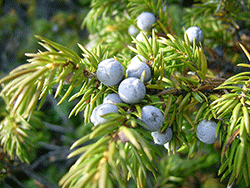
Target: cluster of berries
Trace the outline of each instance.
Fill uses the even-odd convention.
[[[90,118],[91,121],[95,126],[108,120],[102,117],[102,116],[109,113],[119,113],[117,104],[122,103],[133,104],[140,103],[144,98],[146,94],[146,88],[143,82],[148,82],[151,78],[151,69],[144,57],[139,55],[132,58],[131,61],[126,70],[127,78],[123,79],[124,77],[124,69],[121,63],[114,59],[106,59],[100,62],[97,69],[96,74],[98,80],[102,83],[107,86],[118,86],[118,93],[112,93],[107,95],[104,99],[102,104],[98,106],[94,109]],[[162,145],[171,140],[172,136],[172,131],[169,127],[164,133],[160,132],[164,121],[164,117],[161,111],[157,107],[149,105],[147,105],[142,108],[142,116],[138,119],[145,124],[147,130],[151,132],[153,137],[156,144],[160,144]]]
[[[124,68],[121,63],[114,59],[105,59],[98,64],[97,73],[96,71],[97,79],[106,86],[118,86],[118,93],[113,93],[109,94],[104,98],[103,103],[94,109],[90,118],[91,122],[95,125],[103,123],[108,120],[102,117],[102,116],[109,113],[119,113],[117,104],[121,103],[132,104],[140,103],[144,98],[146,94],[146,88],[143,82],[148,82],[151,78],[151,69],[146,59],[142,55],[137,55],[132,58],[130,63],[127,67],[126,72],[127,78],[124,79]],[[162,132],[161,130],[163,126],[164,118],[163,113],[156,107],[151,105],[147,105],[142,108],[142,117],[137,119],[146,124],[146,129],[150,131],[155,143],[164,146],[172,139],[173,131],[169,127]],[[216,123],[204,120],[197,126],[197,137],[203,142],[209,144],[213,143],[218,139],[215,135]],[[137,19],[137,27],[144,32],[148,32],[156,21],[154,14],[147,12],[142,12]],[[185,32],[192,44],[194,40],[200,43],[203,39],[203,31],[198,27],[194,26],[189,28]],[[129,32],[132,36],[139,32],[136,27],[133,26],[129,28]],[[139,38],[141,33],[136,37]]]

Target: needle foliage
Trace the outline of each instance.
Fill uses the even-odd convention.
[[[29,162],[29,153],[32,148],[30,138],[36,136],[38,128],[43,125],[39,112],[43,106],[47,96],[51,95],[59,99],[57,106],[65,102],[74,104],[68,115],[68,119],[83,112],[84,116],[83,121],[86,126],[91,127],[90,131],[80,136],[72,145],[68,158],[77,158],[75,162],[64,175],[59,182],[59,186],[64,187],[126,187],[133,182],[138,187],[158,186],[163,187],[174,187],[183,185],[187,174],[179,172],[184,170],[180,165],[190,163],[190,174],[195,170],[196,165],[205,168],[216,163],[220,165],[218,174],[222,181],[227,181],[228,185],[243,182],[248,186],[250,182],[250,94],[249,47],[240,32],[244,27],[249,27],[250,5],[249,1],[232,0],[202,1],[190,7],[180,7],[173,3],[160,0],[124,0],[120,1],[106,0],[91,0],[90,10],[82,23],[82,28],[89,30],[91,42],[87,45],[77,43],[81,54],[41,36],[37,36],[42,49],[35,53],[26,53],[29,62],[14,69],[6,76],[0,80],[2,102],[5,108],[0,113],[0,143],[4,153],[25,163]],[[99,62],[108,58],[114,58],[123,64],[125,69],[134,55],[140,55],[147,59],[152,72],[152,79],[145,84],[147,92],[145,97],[140,103],[129,105],[124,103],[116,104],[119,108],[119,113],[112,113],[104,115],[107,121],[96,126],[91,123],[90,119],[93,109],[102,103],[105,96],[110,93],[118,93],[118,86],[105,86],[95,77]],[[165,119],[161,132],[170,127],[173,131],[173,137],[169,144],[168,150],[154,144],[150,133],[145,129],[145,125],[137,119],[143,114],[141,108],[146,105],[153,105],[161,110]],[[196,137],[196,130],[198,123],[204,119],[213,120],[218,124],[217,128],[219,155],[213,153],[207,158],[200,158],[195,161],[191,162],[205,145]],[[140,40],[135,36],[130,36],[128,29],[131,25],[136,28],[136,18],[142,12],[150,12],[154,14],[157,20],[149,32],[137,31],[143,36]],[[204,31],[204,39],[203,43],[190,42],[184,32],[189,26],[198,26]],[[211,66],[214,62],[224,64],[230,62],[230,66],[239,68],[240,72],[233,71],[229,76]],[[213,48],[219,45],[224,46],[225,57],[220,59]],[[189,161],[178,162],[175,153],[183,154]],[[249,59],[244,61],[243,56]],[[235,53],[230,52],[234,48]]]

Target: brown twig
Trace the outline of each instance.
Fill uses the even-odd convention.
[[[222,152],[222,155],[223,157],[228,148],[232,143],[239,133],[240,129],[237,129],[228,140]]]

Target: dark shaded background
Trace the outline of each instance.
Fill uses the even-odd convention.
[[[0,62],[1,74],[8,72],[20,64],[25,63],[26,59],[23,53],[30,52],[36,52],[35,50],[39,48],[41,49],[37,43],[38,41],[33,35],[41,35],[66,46],[72,48],[77,51],[79,50],[76,45],[76,42],[83,43],[87,36],[86,30],[81,30],[80,26],[89,8],[89,1],[54,0],[3,0],[0,4]]]
[[[90,1],[82,0],[73,1],[69,0],[0,0],[0,78],[6,75],[14,68],[22,64],[27,63],[25,53],[36,53],[37,49],[44,50],[38,43],[38,39],[35,38],[35,35],[40,35],[56,42],[64,45],[74,50],[80,55],[80,51],[76,43],[86,44],[88,34],[85,29],[80,29],[81,24],[89,9]],[[73,163],[75,159],[67,160],[67,156],[69,153],[69,148],[73,141],[80,137],[84,130],[82,130],[82,115],[68,119],[68,113],[74,104],[65,103],[59,106],[56,105],[58,101],[49,95],[42,109],[45,126],[43,130],[37,134],[38,143],[35,147],[31,157],[31,165],[23,164],[13,161],[8,161],[9,168],[5,166],[6,171],[0,173],[0,176],[6,177],[4,181],[0,181],[0,187],[16,187],[20,188],[25,187],[58,187],[58,182],[61,177]],[[0,156],[2,157],[2,152],[0,149]]]

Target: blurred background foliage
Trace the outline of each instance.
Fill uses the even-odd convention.
[[[33,35],[40,35],[62,44],[78,52],[80,52],[78,47],[76,45],[77,42],[81,43],[85,41],[87,33],[86,30],[81,30],[80,26],[89,9],[89,1],[46,0],[1,0],[0,9],[0,38],[1,60],[1,71],[7,72],[27,60],[23,53],[30,52],[36,52],[39,47],[38,41]]]
[[[79,43],[86,43],[88,32],[84,29],[79,29],[84,18],[88,14],[90,1],[86,0],[77,0],[77,1],[63,0],[0,0],[0,77],[7,75],[12,69],[22,64],[26,63],[27,58],[23,53],[30,52],[37,52],[37,49],[41,48],[35,35],[43,36],[64,45],[80,54],[80,50],[76,44]],[[82,115],[68,119],[68,114],[74,105],[66,102],[59,106],[56,105],[58,101],[51,96],[47,98],[39,116],[43,121],[43,126],[36,130],[35,135],[32,139],[31,143],[36,143],[31,147],[35,147],[30,152],[30,166],[22,164],[16,159],[11,159],[4,153],[2,148],[0,148],[0,180],[1,178],[0,187],[58,187],[58,182],[75,160],[66,160],[69,153],[69,147],[75,140],[88,131],[83,125]],[[0,101],[0,118],[6,114],[3,101]]]
[[[103,44],[110,43],[116,46],[118,52],[125,56],[129,49],[124,47],[132,41],[127,32],[129,26],[135,24],[131,18],[124,18],[120,14],[115,21],[108,19],[95,25],[88,23],[83,28],[83,22],[90,10],[91,0],[0,0],[0,77],[7,75],[12,69],[26,62],[25,52],[35,53],[40,47],[34,35],[40,35],[70,48],[80,55],[80,49],[75,44],[79,43],[91,47],[90,41]],[[58,181],[68,170],[71,165],[75,162],[75,158],[67,159],[67,156],[70,152],[69,148],[72,143],[83,135],[91,132],[91,126],[84,125],[82,112],[68,119],[68,115],[75,103],[64,102],[59,106],[55,105],[59,102],[49,95],[38,116],[42,117],[43,125],[37,130],[33,143],[36,143],[30,152],[30,165],[21,163],[16,159],[10,159],[0,147],[0,187],[58,187]],[[245,9],[249,8],[249,1],[220,1],[219,7],[217,1],[210,1],[204,7],[200,5],[203,1],[170,0],[166,2],[168,18],[164,24],[172,35],[183,36],[184,29],[194,25],[198,26],[203,30],[205,37],[204,45],[208,56],[208,65],[215,74],[224,77],[237,73],[239,68],[234,65],[246,61],[246,57],[236,42],[240,42],[249,50],[250,34],[249,29],[250,21],[245,11],[238,11],[237,6],[242,6],[236,2],[246,2]],[[215,188],[225,187],[228,179],[220,183],[220,178],[217,174],[219,168],[220,154],[220,145],[206,145],[190,159],[186,159],[188,153],[183,152],[169,156],[166,149],[162,146],[157,146],[163,153],[163,157],[158,168],[158,180],[156,183],[151,173],[146,181],[147,187],[194,187]],[[2,101],[0,101],[0,119],[6,113]],[[116,44],[120,34],[115,35],[116,31],[123,34],[122,44]],[[127,19],[126,25],[117,25],[118,19]],[[227,12],[222,10],[228,10],[229,5],[236,12]],[[135,183],[131,181],[128,187],[136,187]],[[237,187],[247,187],[243,181]],[[107,35],[110,31],[114,32],[113,37]],[[121,3],[120,11],[125,10]]]

